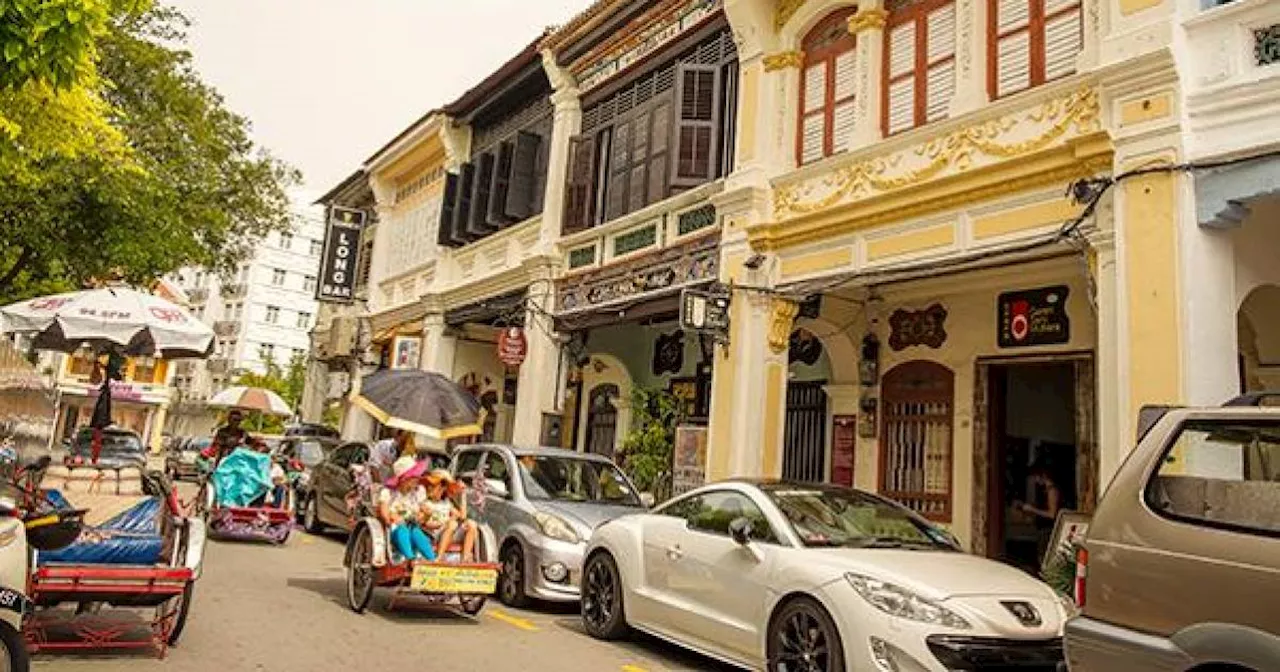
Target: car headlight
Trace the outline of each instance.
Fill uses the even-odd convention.
[[[955,629],[970,629],[971,625],[961,616],[934,601],[906,589],[890,583],[855,573],[846,573],[845,577],[859,595],[876,608],[888,614],[921,622],[936,624]]]
[[[577,543],[579,539],[578,535],[568,523],[560,517],[550,514],[541,512],[537,512],[533,515],[543,534],[551,538],[572,543]]]

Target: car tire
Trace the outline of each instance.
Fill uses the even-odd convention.
[[[818,670],[822,672],[844,672],[846,668],[841,639],[837,626],[824,607],[814,599],[807,597],[799,597],[788,601],[778,610],[770,621],[767,636],[767,647],[768,669],[777,672],[791,672],[801,670]]]
[[[304,513],[303,522],[304,529],[309,533],[315,535],[323,534],[325,527],[319,518],[318,503],[318,498],[314,496],[308,497]]]
[[[500,556],[501,572],[499,579],[499,598],[502,603],[510,607],[517,608],[527,607],[530,601],[525,588],[525,561],[522,549],[519,543],[513,541],[505,546]]]
[[[624,592],[620,572],[613,557],[608,552],[598,552],[590,557],[586,563],[581,586],[581,611],[584,628],[592,637],[603,640],[617,640],[626,637],[631,631],[626,621],[624,603]]]
[[[26,648],[24,638],[13,626],[6,622],[0,622],[0,644],[5,649],[0,655],[4,655],[7,659],[7,669],[13,672],[29,672],[30,666],[30,655]]]

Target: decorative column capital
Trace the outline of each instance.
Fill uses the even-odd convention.
[[[850,33],[856,35],[864,31],[872,29],[883,29],[887,22],[888,12],[880,8],[868,8],[857,12],[848,19],[847,27]]]
[[[789,68],[799,68],[803,65],[804,57],[803,52],[796,50],[777,52],[764,56],[763,61],[764,70],[767,72],[777,71]]]
[[[768,346],[776,354],[780,354],[786,351],[789,346],[792,327],[799,310],[799,304],[793,301],[775,298],[772,302],[768,335]]]

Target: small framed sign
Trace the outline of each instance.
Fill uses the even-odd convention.
[[[998,296],[998,345],[1002,348],[1010,348],[1062,344],[1070,342],[1070,322],[1066,306],[1070,288],[1064,285],[1003,293]]]

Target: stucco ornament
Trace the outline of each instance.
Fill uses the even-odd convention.
[[[803,65],[804,55],[802,51],[784,51],[766,55],[763,60],[763,65],[766,72],[781,70],[789,68],[799,68]]]
[[[849,17],[847,25],[850,33],[856,35],[866,30],[873,29],[882,29],[886,24],[888,13],[884,9],[876,8],[868,8],[860,11]]]
[[[854,159],[828,173],[779,185],[774,194],[775,213],[782,219],[823,210],[845,201],[854,200],[914,185],[950,174],[962,173],[978,165],[988,165],[1048,148],[1070,137],[1086,135],[1100,130],[1098,91],[1090,87],[1082,88],[1047,101],[1030,110],[1024,110],[989,119],[886,155]]]
[[[788,351],[790,344],[790,338],[794,321],[799,311],[799,303],[783,299],[774,299],[771,306],[771,314],[767,341],[770,348],[776,355]]]

